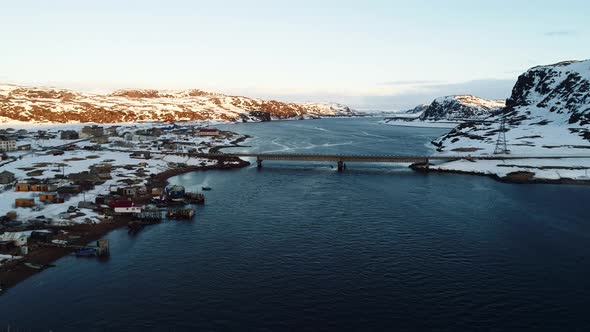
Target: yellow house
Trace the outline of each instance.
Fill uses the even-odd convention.
[[[30,188],[29,184],[25,183],[17,183],[16,186],[15,190],[21,192],[27,192],[31,189]]]
[[[48,189],[49,189],[47,184],[32,184],[31,186],[30,184],[30,189],[28,190],[33,191],[39,192],[44,191],[48,191]]]
[[[39,195],[39,199],[41,202],[50,203],[56,201],[58,196],[57,197],[57,193],[43,193]]]
[[[15,206],[18,207],[33,207],[35,204],[34,199],[22,198],[19,198],[15,199]]]

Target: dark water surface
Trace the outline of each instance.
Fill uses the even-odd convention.
[[[113,256],[106,262],[68,257],[58,260],[57,266],[29,279],[0,297],[0,330],[9,324],[14,328],[41,330],[172,330],[179,331],[214,330],[447,330],[451,331],[540,330],[582,331],[590,329],[590,221],[588,210],[590,186],[508,185],[484,177],[456,175],[416,174],[400,166],[350,164],[347,171],[339,175],[329,163],[265,162],[262,171],[254,167],[232,171],[215,171],[186,174],[170,180],[196,190],[205,184],[213,188],[193,222],[168,222],[147,228],[131,238],[124,229],[109,233]],[[256,136],[243,150],[306,153],[421,154],[431,152],[427,143],[441,133],[440,129],[401,128],[376,124],[375,119],[333,119],[325,120],[233,125],[223,127]]]

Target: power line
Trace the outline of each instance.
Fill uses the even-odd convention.
[[[501,119],[500,127],[498,135],[494,152],[494,154],[509,154],[510,152],[507,147],[506,134],[505,117],[504,115]]]

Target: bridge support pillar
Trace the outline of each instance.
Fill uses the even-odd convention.
[[[262,164],[263,160],[259,158],[257,158],[257,168],[260,168],[258,169],[262,168]]]
[[[345,165],[343,161],[338,161],[337,168],[338,172],[343,172],[345,168]]]

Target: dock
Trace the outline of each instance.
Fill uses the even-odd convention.
[[[195,213],[196,212],[192,209],[179,208],[175,209],[169,209],[166,214],[166,217],[170,219],[183,220],[188,220],[193,218]]]

